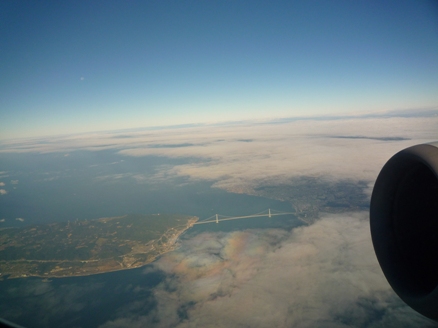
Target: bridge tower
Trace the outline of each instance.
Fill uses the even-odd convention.
[[[269,208],[268,211],[268,217],[271,218],[271,212]]]
[[[218,220],[218,214],[216,214],[216,223],[220,222]]]

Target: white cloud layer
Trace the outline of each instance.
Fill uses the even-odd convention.
[[[174,158],[196,158],[191,163],[163,168],[156,178],[178,176],[214,181],[216,186],[232,191],[246,191],[250,188],[263,182],[276,183],[298,176],[322,177],[332,180],[361,180],[373,182],[384,163],[397,151],[412,145],[438,140],[438,117],[396,117],[364,118],[331,119],[333,120],[300,120],[283,123],[246,123],[223,126],[207,126],[118,133],[100,133],[62,137],[55,139],[49,139],[42,143],[37,140],[4,142],[1,146],[0,152],[45,152],[60,151],[65,152],[80,149],[92,150],[113,149],[125,156],[160,156]]]
[[[177,136],[162,142],[164,144],[177,141],[182,145],[186,144],[191,146],[179,147],[136,147],[120,150],[121,155],[140,156],[152,155],[174,157],[196,157],[204,160],[194,163],[175,166],[171,172],[179,176],[186,176],[196,179],[203,179],[218,181],[216,186],[235,191],[243,185],[250,185],[265,180],[275,183],[297,176],[313,176],[339,180],[344,179],[373,181],[383,165],[395,152],[412,145],[437,139],[438,118],[434,120],[394,118],[390,119],[358,119],[323,121],[301,121],[278,125],[273,124],[217,128],[209,130],[202,129]]]
[[[313,225],[294,229],[291,234],[281,230],[269,230],[222,233],[204,233],[184,242],[183,248],[164,256],[154,265],[169,274],[169,278],[154,291],[158,303],[156,309],[147,316],[132,317],[127,314],[118,319],[106,323],[103,327],[142,327],[146,326],[167,327],[385,327],[419,327],[434,326],[432,322],[411,310],[396,297],[385,280],[375,257],[370,240],[367,213],[362,212],[341,215],[327,215]]]

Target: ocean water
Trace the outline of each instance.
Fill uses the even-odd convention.
[[[193,182],[185,178],[176,177],[160,178],[155,177],[165,169],[176,165],[197,161],[193,158],[181,159],[173,159],[157,157],[128,157],[122,156],[113,151],[75,151],[66,156],[58,153],[40,154],[1,154],[0,159],[0,171],[7,171],[6,176],[0,178],[6,185],[7,194],[0,197],[0,218],[5,221],[0,223],[0,227],[18,226],[59,221],[91,219],[112,216],[117,216],[129,213],[149,214],[154,213],[176,213],[199,216],[201,219],[217,213],[225,215],[245,215],[259,212],[270,207],[284,211],[292,211],[292,206],[283,202],[245,195],[228,193],[216,188],[211,188],[212,182]]]

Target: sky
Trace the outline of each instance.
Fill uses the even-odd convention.
[[[62,1],[29,2],[21,1],[1,1],[0,9],[0,140],[120,129],[243,120],[261,120],[291,117],[349,115],[396,110],[438,109],[438,4],[433,1],[208,1],[96,1],[92,2]]]

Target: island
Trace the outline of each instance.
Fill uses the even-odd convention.
[[[185,231],[194,225],[198,218],[191,216],[160,214],[146,215],[131,214],[117,217],[102,218],[91,220],[79,220],[18,228],[6,228],[0,230],[0,279],[36,276],[41,277],[63,277],[88,275],[126,269],[136,268],[152,262],[160,255],[173,250],[177,247],[177,239]]]

